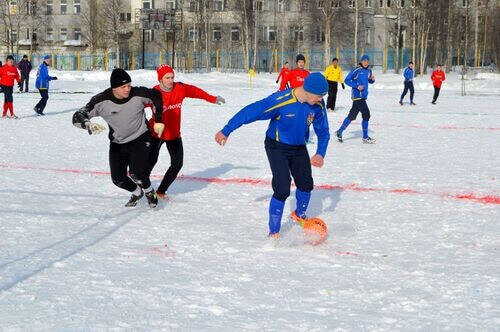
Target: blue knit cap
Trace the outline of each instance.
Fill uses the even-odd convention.
[[[310,93],[323,96],[324,95],[328,92],[328,85],[327,81],[321,72],[314,72],[312,73],[306,77],[303,86],[304,90]]]
[[[369,62],[370,59],[368,55],[366,54],[362,56],[360,60],[360,62],[365,61],[363,60],[368,60]]]
[[[51,59],[51,56],[49,55],[45,55],[43,59],[43,60],[47,60]]]

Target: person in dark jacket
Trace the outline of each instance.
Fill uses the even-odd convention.
[[[23,55],[23,59],[19,62],[17,66],[21,74],[21,81],[18,86],[20,91],[21,93],[24,85],[24,91],[28,93],[29,85],[29,75],[32,68],[31,62],[28,60],[28,56],[27,55]]]

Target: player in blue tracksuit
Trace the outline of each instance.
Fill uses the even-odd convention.
[[[42,99],[38,102],[34,108],[34,111],[39,115],[44,115],[43,111],[44,111],[49,97],[48,93],[49,89],[49,82],[52,80],[57,80],[57,76],[50,76],[48,73],[48,66],[50,65],[51,57],[47,55],[43,57],[43,62],[39,66],[37,72],[37,76],[35,86],[38,89]]]
[[[346,77],[344,83],[352,88],[351,96],[353,101],[353,105],[348,115],[344,120],[340,128],[336,132],[336,137],[339,142],[343,142],[342,134],[349,124],[356,119],[358,113],[362,112],[362,119],[363,141],[365,143],[373,143],[376,141],[368,136],[368,125],[370,117],[370,112],[366,102],[368,94],[368,84],[374,84],[375,79],[369,66],[369,55],[363,55],[358,66],[352,69]]]
[[[224,145],[232,132],[241,126],[259,120],[270,120],[265,139],[265,148],[273,176],[272,181],[273,194],[269,207],[269,235],[278,238],[285,201],[290,194],[291,179],[290,174],[293,178],[297,187],[296,194],[296,208],[291,217],[296,221],[301,222],[307,220],[306,213],[313,187],[311,165],[322,168],[330,136],[325,105],[322,97],[328,92],[328,83],[321,73],[317,72],[309,75],[305,80],[303,86],[277,92],[264,99],[248,105],[231,118],[224,128],[216,134],[215,139],[219,145]],[[316,154],[310,159],[306,146],[309,130],[311,123],[317,135],[318,139]]]
[[[404,71],[403,75],[405,80],[404,81],[404,90],[399,101],[400,105],[403,105],[403,100],[409,89],[410,93],[410,104],[413,105],[417,105],[413,102],[414,96],[414,85],[413,87],[414,72],[413,67],[414,65],[412,61],[410,61],[407,68]]]

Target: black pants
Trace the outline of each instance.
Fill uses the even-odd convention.
[[[328,94],[327,105],[327,109],[332,109],[332,111],[335,107],[338,89],[338,82],[332,81],[327,81],[328,83]]]
[[[361,99],[357,100],[354,100],[352,106],[352,107],[348,115],[348,117],[351,121],[355,120],[359,112],[363,113],[362,114],[362,119],[368,121],[370,118],[370,112],[365,99]]]
[[[21,78],[20,91],[24,90],[23,89],[23,86],[25,86],[25,92],[28,92],[29,80],[29,73],[28,75],[24,74],[21,74]]]
[[[160,150],[163,143],[165,143],[169,153],[171,162],[169,167],[164,176],[156,192],[165,193],[176,178],[181,169],[183,165],[183,145],[182,140],[180,137],[176,139],[164,141],[156,138],[152,138],[152,142],[151,149],[149,157],[149,174],[151,173],[158,160]]]
[[[280,201],[285,201],[290,194],[291,179],[290,174],[291,174],[298,189],[304,192],[309,192],[313,190],[313,182],[310,159],[306,146],[294,146],[281,143],[266,137],[265,144],[265,149],[273,176],[272,180],[273,196]]]
[[[403,101],[404,98],[408,91],[409,89],[410,93],[410,102],[413,102],[414,94],[414,89],[413,82],[411,81],[405,81],[404,84],[404,90],[401,96],[400,100]]]
[[[440,88],[435,86],[434,87],[434,91],[433,102],[435,102],[436,101],[438,97],[440,92]]]
[[[5,103],[9,102],[13,102],[13,87],[11,86],[4,86],[3,84],[2,88],[4,95],[4,101]]]
[[[39,89],[39,92],[41,96],[41,100],[36,104],[35,109],[36,109],[38,113],[43,113],[47,103],[48,98],[49,100],[48,90],[46,89]]]
[[[148,159],[150,151],[151,141],[151,135],[149,131],[147,131],[136,139],[130,142],[122,144],[111,142],[109,152],[109,160],[112,180],[115,185],[121,188],[131,192],[135,190],[138,184],[143,188],[148,188],[151,184],[148,172],[149,168]],[[134,175],[135,183],[128,175],[128,171]]]

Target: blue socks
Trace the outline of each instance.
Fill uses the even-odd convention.
[[[298,189],[296,191],[296,212],[297,216],[302,217],[306,216],[306,212],[311,196],[311,192],[303,192]]]
[[[351,120],[347,117],[346,117],[343,122],[341,126],[338,131],[340,135],[343,131],[348,127],[351,122]]]
[[[271,199],[269,207],[269,235],[277,233],[279,233],[281,225],[281,221],[283,213],[285,202],[277,199],[273,196]]]
[[[362,123],[363,139],[366,139],[368,136],[368,123],[370,123],[366,120],[363,120]]]

